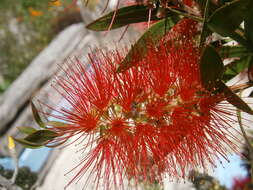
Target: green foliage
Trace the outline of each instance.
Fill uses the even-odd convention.
[[[202,53],[200,63],[200,67],[201,79],[203,86],[209,89],[213,90],[214,87],[217,82],[217,81],[221,80],[224,70],[224,66],[220,56],[219,55],[215,49],[211,46],[206,46]]]
[[[1,39],[0,48],[0,93],[4,92],[8,87],[16,78],[26,67],[39,52],[47,45],[56,34],[53,27],[59,15],[64,15],[65,13],[64,8],[68,6],[73,0],[67,0],[61,1],[62,5],[58,7],[49,5],[50,0],[45,0],[41,1],[33,0],[0,0],[0,41]],[[34,15],[39,14],[39,17]]]
[[[210,28],[212,30],[223,36],[232,36],[234,32],[239,26],[246,17],[246,16],[249,12],[252,2],[251,0],[236,0],[234,1],[226,4],[215,11],[210,18],[208,22],[208,25]]]
[[[252,115],[253,115],[253,110],[249,107],[250,106],[246,103],[238,96],[227,86],[222,82],[220,81],[216,84],[216,88],[221,91],[222,91],[224,95],[226,98],[226,100],[237,108],[243,111]]]
[[[145,32],[132,47],[130,51],[128,53],[125,58],[122,62],[118,69],[118,72],[122,72],[133,66],[131,63],[132,63],[133,56],[134,57],[140,59],[144,56],[145,56],[147,49],[146,45],[148,40],[152,40],[149,42],[153,43],[157,43],[173,26],[179,21],[179,17],[175,15],[172,16],[165,19],[163,19],[158,22],[154,24],[148,29]]]
[[[38,178],[37,173],[32,172],[29,168],[25,167],[21,167],[23,168],[19,168],[18,174],[17,177],[15,184],[22,188],[24,190],[30,190],[33,185],[34,185]],[[9,179],[11,178],[13,174],[13,170],[5,170],[0,164],[0,175],[1,175],[6,178]]]
[[[37,109],[33,103],[34,102],[31,102],[31,106],[33,115],[37,123],[41,128],[45,128],[46,127],[44,123],[42,121],[39,114]]]
[[[227,81],[231,79],[237,75],[239,74],[246,69],[251,65],[252,65],[253,62],[252,55],[247,56],[242,57],[238,60],[236,60],[231,63],[227,65],[226,64],[225,71],[223,79],[225,81]]]
[[[140,5],[132,5],[134,6],[124,7],[120,9],[116,12],[115,20],[113,20],[113,17],[115,12],[114,11],[109,13],[102,17],[94,21],[88,25],[86,27],[91,30],[98,31],[104,31],[108,30],[110,24],[112,21],[112,25],[111,29],[115,29],[129,24],[142,22],[146,22],[147,20],[147,16],[149,11],[146,6]],[[156,16],[157,9],[154,9],[151,14],[151,20],[159,20]]]

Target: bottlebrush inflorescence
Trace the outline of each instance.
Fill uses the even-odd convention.
[[[131,64],[135,66],[121,73],[115,72],[125,56],[119,50],[110,52],[98,51],[89,54],[89,67],[77,60],[75,64],[71,64],[65,71],[66,77],[60,77],[56,78],[58,85],[57,90],[70,105],[57,110],[62,116],[53,116],[64,121],[64,125],[55,125],[48,129],[58,133],[57,137],[48,144],[62,143],[74,136],[82,142],[78,144],[84,148],[91,148],[88,154],[84,155],[78,167],[79,171],[70,182],[77,181],[85,175],[89,176],[93,175],[97,185],[102,184],[106,190],[113,186],[123,187],[124,179],[132,180],[136,182],[140,180],[152,182],[161,180],[166,173],[174,177],[185,177],[189,170],[198,167],[206,167],[207,162],[214,165],[216,157],[225,156],[227,151],[235,148],[230,139],[235,137],[230,133],[232,117],[231,111],[223,101],[225,97],[220,93],[211,93],[202,86],[199,69],[200,53],[195,41],[195,37],[198,33],[196,22],[189,19],[183,19],[168,33],[166,37],[157,44],[151,42],[146,44],[145,55],[141,57],[137,53],[132,57]]]

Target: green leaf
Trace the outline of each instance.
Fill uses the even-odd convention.
[[[28,134],[28,135],[37,131],[35,128],[29,127],[18,127],[18,129],[21,133]]]
[[[63,128],[69,125],[67,124],[62,122],[56,121],[50,121],[45,124],[48,126],[61,128],[59,127],[63,127]]]
[[[219,49],[219,53],[223,59],[228,58],[238,57],[242,57],[246,56],[250,54],[250,50],[249,52],[248,49],[242,46],[224,46]]]
[[[225,70],[223,78],[224,81],[226,82],[234,77],[244,70],[249,67],[253,60],[251,55],[243,57],[239,60],[237,60],[225,66]]]
[[[215,49],[211,46],[206,46],[201,56],[200,64],[201,80],[204,87],[208,89],[212,89],[215,85],[216,82],[221,79],[224,71],[224,66],[222,61],[219,55]]]
[[[46,128],[45,124],[43,123],[38,113],[38,111],[33,102],[31,102],[31,104],[33,115],[35,119],[35,120],[40,127],[42,128]]]
[[[221,90],[224,94],[226,98],[226,100],[237,108],[245,112],[253,115],[253,112],[251,108],[238,96],[234,93],[233,93],[231,89],[225,85],[222,81],[219,81],[217,85],[218,89]]]
[[[47,143],[50,140],[55,139],[53,138],[57,137],[57,133],[53,131],[47,130],[39,130],[31,134],[24,138],[24,140],[28,141],[32,143],[43,145]]]
[[[206,40],[207,36],[211,34],[211,33],[208,27],[207,26],[207,19],[209,14],[209,10],[210,4],[209,6],[210,1],[208,0],[204,0],[203,2],[205,6],[204,9],[204,13],[203,24],[201,32],[200,39],[199,48],[202,49]]]
[[[149,10],[146,6],[140,5],[134,5],[132,6],[124,7],[117,10],[116,16],[114,21],[113,22],[111,29],[115,29],[129,24],[143,22],[147,22],[148,20]],[[98,19],[87,25],[86,28],[96,31],[104,31],[108,30],[108,28],[113,19],[114,11],[101,17]],[[156,9],[153,9],[151,13],[151,20],[158,20],[160,19],[156,17]]]
[[[13,137],[14,140],[22,145],[27,148],[34,148],[32,149],[37,148],[39,148],[43,145],[35,143],[28,141],[24,139],[18,139]]]
[[[146,31],[131,48],[119,67],[118,68],[117,72],[122,72],[133,66],[134,66],[133,61],[132,61],[134,56],[135,62],[140,60],[146,55],[147,51],[147,42],[150,38],[154,44],[155,43],[157,42],[179,21],[179,17],[175,15],[174,16],[163,19],[153,25],[147,30]]]
[[[236,30],[246,17],[246,16],[249,12],[249,7],[251,7],[252,1],[253,0],[235,0],[235,1],[227,3],[227,4],[217,9],[211,16],[208,22],[208,25],[211,30],[223,36],[229,36],[233,35],[234,31]]]
[[[252,45],[253,43],[253,6],[252,4],[250,9],[249,7],[250,11],[249,14],[245,20],[244,26],[245,30],[245,33],[246,39],[250,41]]]

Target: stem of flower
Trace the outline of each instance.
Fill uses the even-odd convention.
[[[248,146],[250,159],[251,171],[250,170],[251,178],[251,182],[253,185],[253,167],[252,169],[253,165],[253,148],[248,137],[242,124],[241,113],[241,112],[238,108],[237,110],[237,114],[238,122],[244,138],[247,146]]]
[[[184,16],[188,18],[190,18],[194,20],[199,22],[203,22],[203,19],[199,17],[188,14],[184,12],[180,11],[176,9],[170,8],[172,7],[167,7],[168,11],[169,9],[170,11],[178,14]]]

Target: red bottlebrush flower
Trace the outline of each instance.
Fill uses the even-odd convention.
[[[61,77],[57,79],[59,86],[55,88],[65,98],[69,105],[57,111],[63,115],[55,117],[67,123],[63,126],[49,128],[59,133],[59,137],[55,138],[51,143],[63,142],[74,135],[81,135],[78,139],[85,138],[81,142],[90,148],[89,152],[85,155],[77,168],[81,168],[70,182],[78,181],[86,174],[90,180],[94,180],[97,185],[103,184],[105,189],[109,189],[113,186],[119,189],[124,187],[125,179],[133,179],[136,183],[140,180],[152,182],[161,180],[167,173],[173,177],[186,177],[187,171],[201,166],[205,168],[207,163],[214,164],[216,158],[220,156],[226,157],[226,151],[235,150],[236,146],[231,142],[231,138],[237,139],[230,132],[234,114],[224,101],[223,94],[213,94],[203,88],[200,79],[199,62],[200,56],[199,49],[195,46],[194,37],[197,33],[196,22],[185,18],[173,28],[173,33],[169,33],[159,44],[148,43],[146,54],[141,60],[131,65],[137,65],[120,74],[116,74],[116,68],[121,62],[124,56],[118,51],[107,53],[100,51],[96,54],[89,54],[89,68],[78,61],[65,71],[67,78]],[[139,60],[133,57],[132,61]],[[94,174],[94,179],[89,178]],[[186,29],[190,25],[191,30]]]

